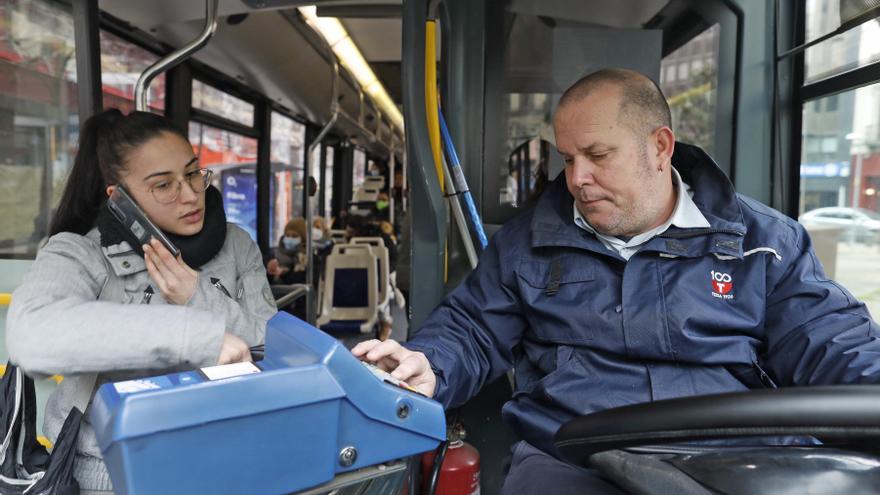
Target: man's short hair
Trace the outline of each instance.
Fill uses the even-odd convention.
[[[659,127],[666,126],[671,128],[671,114],[666,99],[658,85],[651,79],[636,71],[616,68],[607,68],[596,71],[581,78],[564,92],[559,102],[557,109],[562,108],[564,105],[582,100],[599,87],[609,85],[618,88],[621,92],[619,111],[619,121],[636,133],[647,136]]]

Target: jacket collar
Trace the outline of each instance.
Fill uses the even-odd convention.
[[[676,142],[672,163],[683,179],[694,190],[693,200],[711,226],[707,229],[686,229],[673,226],[664,233],[646,244],[643,249],[656,250],[678,256],[697,256],[710,252],[738,258],[742,256],[742,239],[746,232],[743,216],[733,185],[723,172],[703,150],[695,146]],[[559,174],[536,204],[531,223],[531,247],[572,247],[586,249],[609,256],[617,257],[600,243],[595,236],[580,229],[575,225],[572,213],[573,199],[567,189],[564,172]]]
[[[144,258],[137,253],[126,241],[108,246],[101,246],[100,249],[107,265],[111,267],[114,273],[118,277],[122,277],[146,270]],[[96,227],[89,231],[86,236],[100,246],[100,233]]]

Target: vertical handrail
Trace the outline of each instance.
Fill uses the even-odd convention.
[[[140,76],[135,86],[135,103],[137,111],[148,111],[147,102],[148,89],[151,82],[156,76],[186,60],[191,55],[205,46],[216,31],[218,24],[217,18],[218,4],[219,0],[206,0],[206,16],[205,25],[199,36],[191,42],[159,60],[145,70]]]
[[[410,300],[412,311],[410,329],[418,328],[427,316],[442,300],[444,284],[443,278],[444,262],[443,254],[437,247],[446,245],[446,213],[439,182],[435,168],[428,134],[425,101],[425,24],[427,9],[427,0],[403,0],[403,38],[402,81],[407,153],[405,157],[412,187],[411,215],[419,220],[413,222],[411,242],[412,246],[412,266],[419,268],[411,271],[411,286],[419,289],[411,291]]]
[[[340,112],[338,90],[339,64],[335,54],[329,44],[321,33],[317,33],[319,38],[323,43],[329,55],[333,68],[333,77],[331,83],[331,117],[308,147],[306,158],[310,162],[305,172],[304,188],[306,186],[306,196],[305,213],[306,227],[305,231],[306,237],[306,284],[310,287],[314,287],[314,258],[312,233],[313,213],[311,197],[308,192],[312,170],[311,159],[314,151],[338,119]],[[315,289],[306,292],[306,316],[307,322],[313,325],[317,323]]]

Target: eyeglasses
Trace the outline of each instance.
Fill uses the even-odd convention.
[[[183,181],[176,179],[171,180],[164,180],[152,186],[150,191],[156,201],[162,204],[168,204],[173,202],[179,197],[181,190]],[[194,170],[185,174],[184,179],[192,190],[197,194],[205,191],[210,183],[213,172],[211,169],[203,168],[202,169]]]

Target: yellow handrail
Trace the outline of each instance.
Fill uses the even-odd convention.
[[[10,293],[0,293],[0,306],[8,306],[11,302],[12,294]]]

